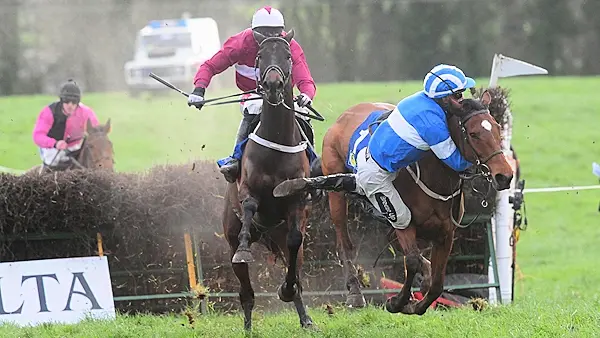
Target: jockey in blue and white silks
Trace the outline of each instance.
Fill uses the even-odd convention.
[[[357,153],[356,180],[358,192],[364,194],[375,207],[386,216],[395,229],[405,229],[411,221],[411,213],[392,184],[399,170],[419,160],[430,150],[447,165],[456,171],[463,171],[472,165],[461,154],[452,139],[447,125],[446,112],[451,112],[461,108],[462,92],[475,86],[475,81],[464,74],[458,67],[442,64],[435,67],[424,77],[424,89],[401,100],[388,118],[379,125],[369,140],[368,145]]]

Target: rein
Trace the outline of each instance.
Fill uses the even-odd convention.
[[[61,152],[65,153],[68,157],[72,165],[79,168],[80,169],[86,169],[78,160],[70,156],[69,156],[72,152],[66,149],[65,150],[61,150],[55,154],[51,163],[55,163],[54,162],[59,153]],[[86,138],[85,136],[82,137],[74,139],[67,138],[66,142],[69,143],[74,141],[78,141],[83,139],[81,146],[78,151],[79,151],[78,157],[81,159],[83,155]]]

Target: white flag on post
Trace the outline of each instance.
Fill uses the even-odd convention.
[[[495,54],[493,60],[491,73],[489,86],[494,87],[496,86],[498,78],[526,75],[544,75],[549,74],[547,70],[541,67],[531,64],[527,62],[499,54]]]

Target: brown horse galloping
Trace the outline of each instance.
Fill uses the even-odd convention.
[[[23,174],[32,175],[41,174],[56,171],[61,171],[79,169],[99,169],[103,170],[114,171],[114,152],[112,143],[107,135],[111,132],[111,121],[110,117],[105,124],[93,127],[89,120],[86,122],[82,144],[80,149],[74,152],[69,156],[70,161],[63,164],[55,168],[44,165],[36,165],[28,170]]]
[[[442,294],[446,266],[452,247],[456,223],[460,223],[464,212],[461,176],[445,164],[430,151],[414,167],[402,169],[394,180],[394,185],[411,212],[412,218],[409,226],[404,230],[394,229],[396,236],[405,254],[405,281],[400,293],[387,300],[386,309],[391,313],[424,314],[433,301]],[[388,104],[362,103],[351,107],[340,115],[336,122],[326,132],[323,142],[322,167],[324,176],[307,179],[288,180],[274,189],[274,196],[286,196],[312,189],[324,189],[330,191],[329,196],[330,213],[335,227],[348,290],[347,306],[362,307],[365,303],[352,261],[356,255],[347,227],[347,204],[345,192],[351,194],[355,188],[355,178],[345,166],[350,140],[355,131],[371,113],[377,110],[393,110],[395,106]],[[462,102],[462,113],[447,117],[451,137],[465,158],[474,164],[477,176],[484,178],[498,190],[508,189],[513,173],[501,149],[500,127],[487,108],[491,99],[489,92],[484,92],[479,100],[465,98]],[[410,301],[410,290],[417,272],[425,277],[420,287],[425,297],[419,302]],[[432,242],[433,246],[430,262],[421,255],[417,243],[417,239]],[[355,271],[351,275],[350,268]],[[380,213],[377,218],[383,218]]]
[[[283,198],[275,198],[272,193],[274,187],[286,179],[308,177],[310,173],[309,162],[306,152],[307,143],[303,142],[300,130],[297,125],[294,108],[291,75],[291,57],[290,42],[294,34],[293,29],[283,37],[278,36],[268,37],[256,32],[254,34],[259,46],[257,61],[260,74],[260,85],[263,102],[258,128],[250,135],[242,155],[240,176],[237,182],[229,184],[226,192],[223,225],[225,235],[231,249],[233,270],[240,283],[240,302],[244,312],[244,328],[250,331],[252,323],[252,312],[255,302],[254,292],[251,283],[247,264],[253,261],[249,246],[254,242],[260,242],[276,255],[284,258],[287,268],[285,280],[278,290],[278,297],[285,302],[294,302],[302,327],[309,327],[313,325],[312,319],[308,316],[301,296],[302,290],[300,274],[303,260],[303,252],[302,245],[309,212],[305,193]]]

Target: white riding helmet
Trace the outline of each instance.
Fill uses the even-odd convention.
[[[257,27],[284,27],[284,18],[281,12],[278,10],[269,6],[265,6],[256,11],[252,18],[252,22],[251,27],[253,29]]]

